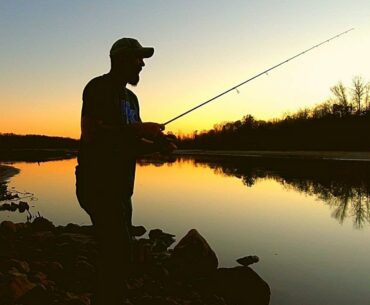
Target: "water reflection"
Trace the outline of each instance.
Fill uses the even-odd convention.
[[[365,225],[370,223],[370,204],[369,200],[370,186],[370,164],[366,162],[336,161],[330,160],[307,160],[285,159],[253,158],[233,158],[207,157],[200,156],[188,158],[186,157],[167,159],[165,161],[166,163],[178,161],[191,163],[196,167],[201,166],[211,168],[217,174],[227,176],[234,176],[242,180],[243,184],[250,188],[260,180],[272,179],[280,183],[287,189],[291,189],[309,195],[313,196],[331,206],[333,210],[332,216],[342,224],[346,218],[352,218],[354,228],[359,229]],[[143,160],[139,163],[143,166],[149,163],[160,167],[164,160]]]

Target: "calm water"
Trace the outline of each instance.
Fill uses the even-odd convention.
[[[160,228],[181,238],[190,228],[196,228],[207,240],[218,255],[221,266],[234,266],[237,258],[247,255],[258,255],[262,261],[252,267],[272,288],[272,305],[291,305],[370,304],[370,236],[369,167],[367,163],[280,161],[256,159],[240,161],[232,160],[222,160],[182,159],[170,163],[158,164],[143,163],[137,167],[136,188],[134,198],[134,223],[144,225],[147,229]],[[39,213],[57,224],[77,223],[88,224],[90,219],[79,207],[74,194],[74,170],[76,159],[39,163],[14,163],[15,167],[21,169],[21,173],[11,179],[9,186],[21,191],[32,191],[37,199],[32,202],[31,213]],[[0,212],[0,220],[9,219],[25,222],[26,214]],[[102,192],[111,192],[108,188]]]

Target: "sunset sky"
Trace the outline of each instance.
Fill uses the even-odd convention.
[[[256,1],[216,0],[160,1],[19,1],[0,1],[0,132],[11,132],[21,134],[45,134],[78,138],[80,130],[81,95],[84,86],[91,78],[109,72],[109,50],[114,41],[122,37],[136,37],[144,46],[153,46],[155,50],[154,58],[147,59],[138,87],[132,89],[139,97],[143,121],[163,122],[273,65],[336,34],[353,27],[355,30],[311,52],[240,88],[240,93],[234,92],[169,125],[167,130],[184,133],[210,128],[216,123],[240,119],[243,115],[250,114],[260,119],[279,117],[285,112],[320,103],[330,97],[330,88],[340,80],[349,86],[354,75],[360,75],[366,80],[370,80],[370,0],[349,1],[339,0],[281,1],[264,0]]]

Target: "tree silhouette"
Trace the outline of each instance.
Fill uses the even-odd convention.
[[[356,104],[358,113],[361,113],[361,105],[362,101],[366,95],[366,88],[367,86],[361,76],[355,76],[352,81],[353,88],[351,89],[352,91],[352,99],[355,104]]]

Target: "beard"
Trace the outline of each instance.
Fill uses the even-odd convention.
[[[139,74],[132,74],[128,80],[128,83],[133,86],[136,86],[139,82],[140,79]]]
[[[139,83],[140,77],[139,75],[140,71],[138,71],[136,67],[132,67],[131,69],[128,69],[127,77],[127,81],[130,85],[135,86]]]

